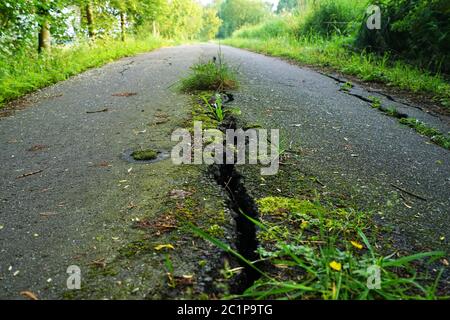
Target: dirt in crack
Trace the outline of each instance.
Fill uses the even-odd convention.
[[[256,203],[248,193],[242,181],[242,177],[236,169],[235,164],[224,164],[220,165],[214,164],[210,168],[218,184],[224,188],[229,196],[229,201],[228,206],[235,214],[236,229],[237,229],[236,247],[240,255],[241,255],[249,261],[256,261],[258,258],[256,251],[258,247],[258,243],[256,235],[257,230],[257,226],[244,215],[246,215],[258,221],[259,214]],[[233,294],[240,294],[255,283],[261,276],[259,272],[247,264],[243,261],[238,261],[243,268],[243,271],[231,290]],[[233,118],[225,120],[227,129],[236,129],[236,122]],[[258,268],[258,262],[254,265]]]

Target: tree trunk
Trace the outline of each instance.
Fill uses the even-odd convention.
[[[121,40],[124,41],[125,41],[126,37],[126,24],[125,15],[122,11],[120,14],[121,36]]]
[[[39,37],[39,45],[38,49],[39,53],[43,52],[44,51],[50,51],[51,47],[51,41],[50,26],[48,20],[44,19],[40,24]]]
[[[95,37],[94,18],[94,16],[91,3],[92,2],[88,1],[85,8],[86,12],[86,16],[88,32],[89,38],[94,39]]]
[[[152,29],[153,33],[152,31],[154,37],[159,37],[159,33],[156,21],[153,21],[152,26],[153,24],[153,31]]]

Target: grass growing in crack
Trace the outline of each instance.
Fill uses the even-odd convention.
[[[414,118],[407,118],[403,119],[400,119],[400,123],[408,126],[414,129],[419,133],[430,138],[433,142],[445,148],[450,150],[450,136],[443,133],[437,129],[433,128],[418,120]]]
[[[221,91],[229,89],[235,89],[238,87],[238,83],[235,70],[228,66],[228,64],[223,61],[223,57],[219,54],[219,61],[211,61],[204,63],[201,62],[196,64],[191,67],[191,73],[185,78],[181,79],[180,90],[184,92],[207,91],[207,90],[216,91]]]
[[[223,43],[236,47],[250,50],[261,53],[284,58],[308,65],[330,68],[346,74],[355,76],[364,81],[384,83],[389,86],[409,91],[413,93],[425,94],[440,102],[445,108],[450,109],[450,84],[442,75],[435,75],[401,61],[390,62],[389,58],[365,52],[354,52],[348,49],[350,38],[338,36],[327,39],[311,34],[298,37],[293,36],[289,30],[280,31],[280,35],[263,39],[259,32],[247,36],[238,30],[232,38],[224,40]],[[262,26],[249,27],[257,29]]]
[[[234,256],[260,273],[261,277],[241,295],[228,298],[274,299],[358,299],[362,300],[381,299],[432,299],[445,298],[438,295],[438,286],[442,270],[433,282],[428,274],[417,273],[414,266],[415,261],[428,259],[432,261],[443,256],[444,252],[431,252],[396,258],[392,255],[384,256],[376,252],[364,233],[358,226],[364,226],[363,221],[353,221],[355,214],[342,214],[342,209],[331,209],[314,202],[285,198],[266,198],[259,201],[261,212],[261,222],[243,214],[271,239],[270,246],[262,241],[258,252],[261,258],[266,264],[263,272],[257,264],[243,257],[228,245],[213,237],[201,229],[191,226],[193,232]],[[297,222],[304,221],[298,225],[300,235],[279,233],[279,222],[266,216],[286,218],[297,215]],[[380,286],[377,286],[374,275],[380,271]],[[369,290],[368,284],[374,285]]]
[[[440,146],[446,149],[450,150],[450,136],[441,132],[438,129],[431,127],[417,119],[413,118],[409,118],[407,115],[400,112],[394,107],[390,107],[386,108],[382,106],[380,98],[373,97],[369,97],[372,101],[371,106],[390,116],[394,117],[399,119],[399,123],[406,125],[412,128],[417,132],[422,135],[429,137],[431,141]]]
[[[217,121],[222,122],[224,119],[224,112],[222,98],[220,94],[216,94],[211,98],[206,97],[208,96],[202,95],[201,97],[205,104],[205,105],[214,116]]]
[[[354,87],[352,83],[348,82],[346,82],[341,86],[340,90],[346,92],[348,92]]]

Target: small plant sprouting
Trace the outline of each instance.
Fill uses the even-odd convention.
[[[221,122],[224,120],[224,116],[223,103],[222,98],[220,94],[215,94],[212,98],[208,99],[208,97],[204,95],[200,96],[209,110],[214,116],[217,121]]]
[[[353,87],[353,84],[349,82],[345,82],[341,87],[340,90],[345,92],[349,92]]]
[[[446,149],[450,150],[450,136],[443,133],[437,129],[431,127],[415,118],[404,118],[399,120],[400,123],[408,126],[412,128],[417,132],[422,135],[429,137],[433,142],[442,147]]]
[[[174,271],[173,264],[169,255],[170,254],[166,254],[164,263],[167,269],[168,284],[170,288],[175,288],[176,286],[176,282],[174,276]]]

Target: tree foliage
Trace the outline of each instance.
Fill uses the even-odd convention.
[[[382,26],[381,30],[368,30],[365,26],[365,19],[363,22],[357,40],[357,44],[361,47],[369,49],[380,53],[388,51],[395,55],[405,57],[409,59],[414,60],[424,66],[436,71],[440,70],[448,73],[450,69],[450,2],[446,0],[384,0],[373,2],[381,6],[382,18]]]
[[[262,19],[270,14],[270,6],[266,3],[260,0],[224,0],[219,7],[219,17],[223,22],[219,32],[219,37],[228,37],[236,30],[245,25],[250,25],[259,23]]]
[[[85,41],[89,39],[107,39],[111,38],[124,39],[127,33],[137,36],[159,35],[169,38],[194,39],[199,38],[211,39],[216,35],[221,22],[216,11],[213,7],[205,8],[195,0],[50,0],[1,0],[0,5],[0,55],[11,55],[20,50],[32,52],[37,46],[41,49],[44,44],[58,45]]]

